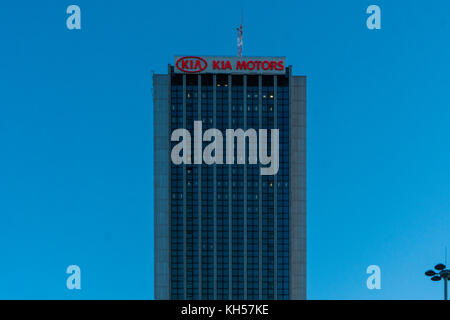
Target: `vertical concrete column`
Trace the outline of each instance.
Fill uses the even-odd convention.
[[[278,279],[277,277],[278,273],[277,244],[277,224],[278,196],[278,182],[277,175],[274,175],[274,213],[273,211],[274,217],[274,274],[274,300],[277,300],[278,292],[277,293],[278,285]],[[274,79],[274,128],[278,130],[278,109],[277,105],[278,101],[277,100],[277,77],[275,74]]]
[[[244,168],[244,299],[247,299],[248,296],[247,293],[248,288],[247,283],[247,255],[248,257],[247,248],[248,244],[247,229],[247,161],[245,161]],[[244,75],[243,82],[243,89],[244,119],[244,131],[248,130],[247,129],[247,77],[248,76]]]
[[[154,213],[154,259],[155,263],[154,274],[154,296],[156,300],[165,299],[170,299],[170,198],[170,138],[169,134],[170,128],[169,121],[170,107],[170,74],[168,75],[154,75],[153,80],[154,92],[153,96],[154,160]]]
[[[187,247],[186,242],[187,244],[186,233],[186,221],[187,221],[186,217],[187,213],[186,192],[187,181],[186,172],[186,166],[187,165],[183,164],[183,270],[184,268],[183,275],[183,299],[186,299],[187,295],[187,276],[186,255]],[[186,76],[187,75],[183,74],[183,128],[186,128]]]
[[[214,299],[217,299],[217,167],[215,163],[213,166],[213,176],[214,174],[213,183],[213,194],[214,200],[213,198],[214,206],[213,210],[214,239]],[[215,73],[213,76],[213,127],[216,128],[216,117],[217,95],[217,77]]]
[[[228,171],[228,215],[229,221],[228,236],[229,249],[228,247],[229,267],[228,273],[229,277],[229,285],[228,283],[229,290],[228,299],[232,300],[232,287],[233,283],[232,278],[232,230],[233,232],[232,216],[233,212],[232,207],[232,167],[229,165],[227,165]],[[228,74],[228,124],[227,128],[232,128],[232,76]]]
[[[290,78],[290,89],[289,91],[290,101],[289,105],[290,109],[290,184],[290,285],[290,299],[297,300],[306,299],[306,77],[293,77],[291,67],[289,68]]]
[[[198,286],[199,294],[198,299],[201,299],[202,295],[202,236],[202,179],[202,166],[198,164],[198,224],[198,272],[199,276],[198,281]],[[202,86],[201,81],[201,75],[198,75],[198,112],[199,120],[202,121],[201,104],[202,103],[201,90]]]
[[[259,292],[259,299],[262,300],[262,266],[263,262],[262,255],[262,200],[262,177],[259,173],[258,184],[258,198],[259,206],[258,210],[259,216],[259,222],[258,220],[259,228],[258,227],[259,234],[259,238],[258,242],[259,248],[259,272],[258,270],[259,276],[259,286],[258,284]],[[257,132],[259,138],[259,128],[262,128],[262,75],[258,75],[258,118],[259,116],[258,124],[258,128]],[[258,138],[258,147],[260,142]],[[258,150],[259,153],[259,147]]]

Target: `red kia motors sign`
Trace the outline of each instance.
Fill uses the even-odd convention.
[[[218,73],[247,74],[284,74],[286,66],[285,57],[237,57],[193,56],[175,56],[175,73]]]
[[[204,59],[200,57],[190,56],[185,56],[187,57],[182,57],[178,59],[177,59],[175,64],[176,68],[182,72],[193,73],[197,73],[201,72],[206,69],[208,64],[205,59]]]

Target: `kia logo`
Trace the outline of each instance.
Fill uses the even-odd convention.
[[[181,71],[189,73],[197,73],[202,71],[206,69],[207,67],[207,63],[203,58],[199,57],[191,56],[186,56],[188,57],[183,57],[177,60],[176,65],[177,68]]]

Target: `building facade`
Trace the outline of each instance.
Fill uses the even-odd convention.
[[[291,66],[286,66],[284,57],[181,57],[175,57],[174,65],[169,65],[168,74],[154,75],[154,196],[155,250],[155,299],[250,299],[306,299],[306,76],[293,76]],[[276,174],[263,176],[260,169],[268,165],[247,161],[251,140],[246,140],[245,164],[194,163],[191,157],[180,165],[172,161],[172,150],[179,142],[171,138],[174,130],[182,128],[194,133],[194,121],[201,121],[203,131],[214,128],[224,133],[229,129],[256,129],[279,129],[279,161]],[[201,141],[201,150],[205,149],[210,142]],[[232,151],[237,152],[235,144]]]

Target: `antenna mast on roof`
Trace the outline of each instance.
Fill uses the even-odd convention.
[[[241,11],[241,22],[240,27],[237,28],[237,55],[240,57],[242,57],[243,49],[243,8]]]

